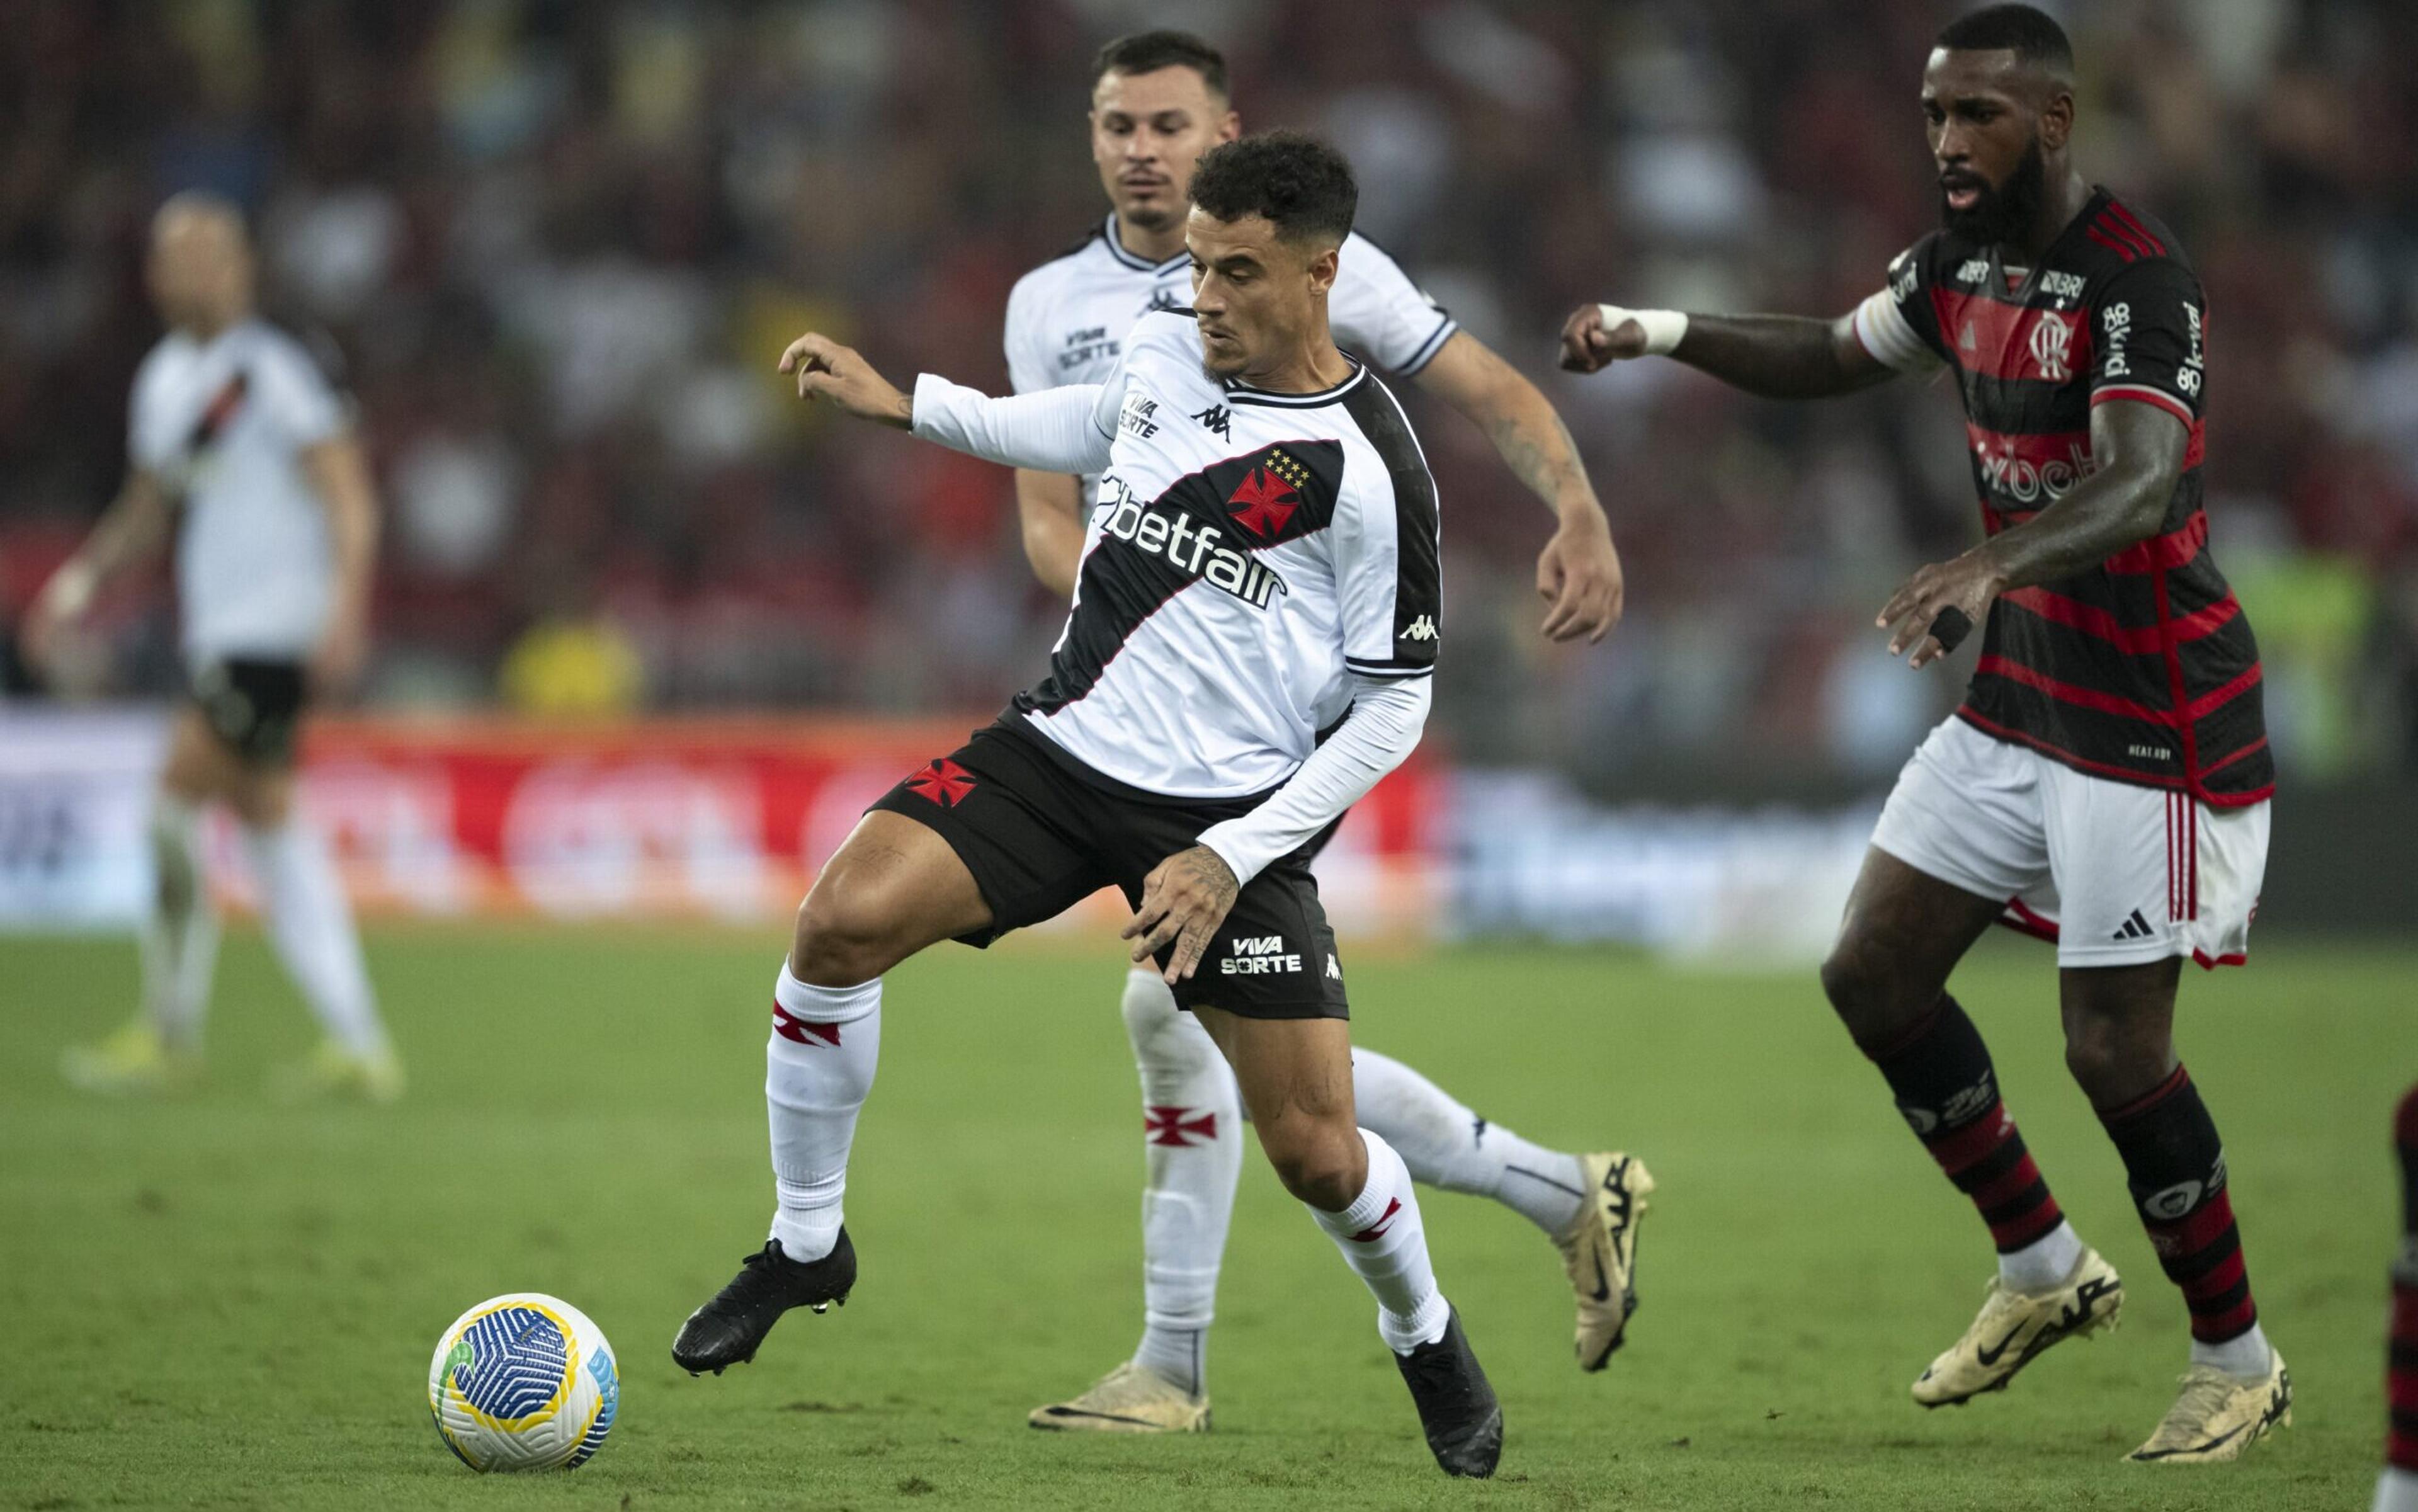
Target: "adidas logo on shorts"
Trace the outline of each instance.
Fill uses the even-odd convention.
[[[2137,908],[2111,938],[2118,942],[2150,939],[2154,933]]]

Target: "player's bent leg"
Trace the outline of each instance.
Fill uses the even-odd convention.
[[[1634,1273],[1637,1234],[1655,1182],[1641,1160],[1618,1151],[1577,1155],[1536,1145],[1499,1123],[1478,1116],[1416,1070],[1391,1058],[1357,1046],[1353,1052],[1355,1106],[1361,1126],[1382,1137],[1400,1153],[1415,1182],[1493,1199],[1526,1217],[1553,1239],[1576,1300],[1575,1354],[1582,1370],[1600,1370],[1624,1341],[1626,1323],[1637,1306]]]
[[[1838,943],[1821,970],[1824,989],[1858,1044],[1882,1073],[1901,1114],[1942,1170],[1973,1202],[1991,1233],[2000,1260],[1977,1315],[1955,1343],[1937,1356],[1910,1388],[1915,1401],[1928,1408],[1959,1403],[2007,1386],[2023,1367],[2057,1343],[2114,1326],[2121,1307],[2121,1279],[2068,1225],[1999,1094],[1992,1061],[1977,1028],[1944,987],[1956,962],[1998,915],[2004,903],[1943,881],[1876,848],[1870,851],[1849,902]]]
[[[1142,1089],[1145,1184],[1142,1199],[1145,1327],[1134,1354],[1077,1397],[1034,1409],[1027,1417],[1032,1428],[1054,1430],[1132,1432],[1206,1431],[1212,1424],[1205,1386],[1205,1346],[1243,1154],[1241,1107],[1233,1075],[1196,1016],[1182,1011],[1157,970],[1138,967],[1128,972],[1120,1006]]]
[[[1196,1005],[1203,1022],[1232,1064],[1263,1146],[1288,1189],[1306,1205],[1378,1303],[1378,1327],[1415,1400],[1427,1442],[1440,1467],[1450,1474],[1483,1478],[1492,1474],[1500,1457],[1503,1428],[1500,1405],[1434,1276],[1415,1187],[1401,1159],[1382,1138],[1355,1126],[1348,1030],[1339,1018],[1257,1018]]]
[[[2129,1188],[2165,1271],[2183,1293],[2192,1321],[2192,1362],[2175,1406],[2132,1458],[2142,1462],[2205,1462],[2236,1459],[2250,1443],[2288,1421],[2293,1390],[2288,1369],[2260,1329],[2227,1186],[2223,1152],[2215,1125],[2171,1042],[2179,958],[2128,966],[2064,969],[2059,975],[2069,1068],[2098,1111],[2126,1167]]]
[[[893,812],[868,813],[823,870],[801,909],[789,957],[776,977],[767,1053],[766,1098],[777,1201],[770,1236],[727,1286],[688,1318],[673,1344],[674,1362],[693,1374],[750,1361],[781,1315],[802,1306],[818,1312],[845,1301],[856,1281],[856,1257],[844,1225],[842,1199],[853,1134],[879,1061],[881,972],[933,942],[987,926],[991,912],[964,863],[938,832]]]

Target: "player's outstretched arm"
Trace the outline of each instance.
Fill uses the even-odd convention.
[[[1514,475],[1553,512],[1560,525],[1538,559],[1537,587],[1549,606],[1541,629],[1550,639],[1600,641],[1619,620],[1625,603],[1625,579],[1608,522],[1566,425],[1541,390],[1499,356],[1464,330],[1455,332],[1415,379],[1422,389],[1442,399],[1482,429]]]
[[[1065,474],[1018,469],[1016,473],[1016,491],[1024,551],[1039,582],[1062,599],[1072,598],[1079,568],[1084,540],[1080,480]]]
[[[781,359],[779,372],[796,374],[800,397],[834,404],[846,414],[911,432],[920,438],[1008,466],[1041,471],[1080,474],[1100,470],[1109,462],[1116,412],[1108,390],[1100,386],[1069,386],[1024,395],[992,397],[926,373],[918,378],[912,397],[892,386],[860,354],[815,332],[793,341]]]
[[[1853,313],[1830,320],[1783,315],[1698,315],[1668,311],[1633,311],[1612,305],[1585,305],[1571,313],[1561,333],[1561,366],[1569,371],[1593,374],[1614,361],[1663,354],[1758,396],[1785,399],[1820,398],[1853,392],[1892,377],[1896,371],[1872,355],[1855,333]]]
[[[1933,631],[1944,610],[1963,616],[1962,630],[1980,622],[1991,600],[2002,593],[2069,577],[2157,534],[2163,524],[2187,453],[2190,431],[2175,415],[2150,403],[2097,404],[2090,414],[2092,473],[2059,500],[1950,562],[1926,566],[1913,574],[1882,609],[1875,623],[1890,632],[1891,656],[1912,649],[1911,666],[1920,667],[1951,650],[1961,631],[1944,644]]]
[[[52,664],[61,635],[83,617],[101,589],[124,571],[145,560],[163,547],[169,538],[175,507],[166,490],[147,468],[136,467],[80,548],[52,575],[29,610],[23,628],[26,657],[35,667]]]

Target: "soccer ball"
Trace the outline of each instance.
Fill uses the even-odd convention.
[[[451,1450],[476,1472],[576,1468],[601,1447],[616,1417],[619,1397],[618,1369],[606,1337],[587,1316],[561,1300],[541,1293],[515,1293],[494,1297],[467,1310],[440,1336],[428,1374],[428,1402],[436,1429]]]

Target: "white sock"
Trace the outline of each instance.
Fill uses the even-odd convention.
[[[2418,1512],[2418,1472],[2388,1466],[2381,1474],[2378,1482],[2372,1512]]]
[[[842,1225],[847,1164],[858,1116],[874,1079],[880,1045],[881,979],[848,987],[819,987],[796,980],[785,961],[776,982],[772,1034],[768,1038],[766,1092],[777,1206],[770,1231],[788,1258],[802,1262],[820,1259],[834,1249]]]
[[[1415,1189],[1402,1159],[1383,1138],[1365,1128],[1359,1130],[1368,1153],[1368,1179],[1360,1195],[1339,1214],[1309,1210],[1378,1302],[1378,1332],[1398,1356],[1443,1337],[1450,1309],[1434,1278]]]
[[[326,1034],[357,1054],[383,1051],[387,1043],[368,981],[347,897],[319,830],[298,816],[273,829],[245,827],[244,839],[273,944]]]
[[[2039,1291],[2056,1287],[2071,1276],[2084,1246],[2069,1221],[2062,1220],[2052,1231],[2021,1249],[1997,1255],[2001,1284],[2013,1291]]]
[[[1578,1156],[1540,1147],[1480,1117],[1406,1064],[1356,1046],[1352,1051],[1357,1120],[1395,1147],[1414,1180],[1452,1191],[1490,1198],[1526,1216],[1551,1236],[1558,1236],[1579,1214],[1587,1197]]]
[[[1231,1070],[1208,1033],[1192,1015],[1179,1011],[1169,987],[1155,970],[1137,969],[1129,972],[1123,997],[1123,1014],[1140,1074],[1144,1109],[1146,1180],[1142,1199],[1145,1327],[1134,1358],[1197,1397],[1205,1391],[1205,1343],[1244,1153],[1240,1095]]]
[[[153,904],[140,935],[145,1009],[165,1041],[189,1050],[199,1046],[220,936],[219,920],[208,888],[202,857],[199,809],[178,798],[163,793],[157,800],[149,829],[157,880]]]
[[[2254,1382],[2263,1380],[2272,1367],[2272,1349],[2260,1326],[2255,1322],[2244,1334],[2219,1343],[2206,1343],[2194,1338],[2190,1350],[2190,1361],[2196,1366],[2210,1366],[2240,1380]]]

